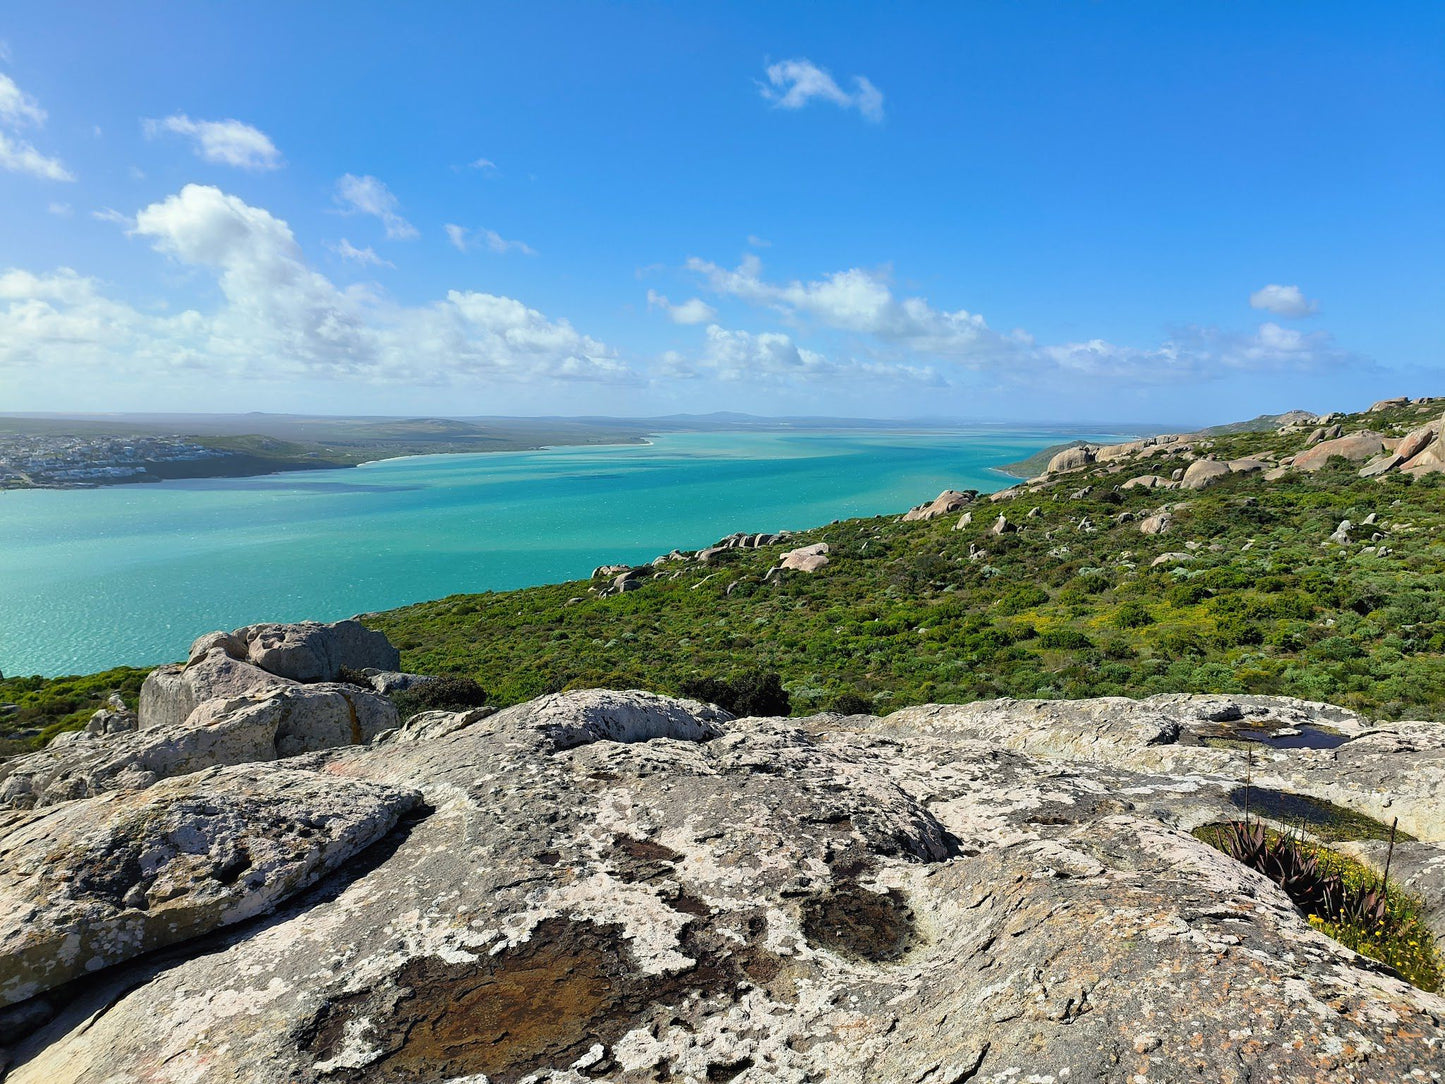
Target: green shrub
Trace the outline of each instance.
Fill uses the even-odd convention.
[[[1088,636],[1078,630],[1065,628],[1046,631],[1039,634],[1037,642],[1037,646],[1044,649],[1062,649],[1067,650],[1089,648],[1093,646]]]
[[[1131,600],[1120,605],[1112,616],[1112,621],[1115,626],[1122,629],[1128,629],[1144,627],[1154,623],[1155,619],[1150,611],[1143,603]]]
[[[1050,597],[1047,590],[1034,584],[1022,584],[1012,588],[1001,597],[995,605],[995,609],[1002,615],[1014,615],[1047,603]]]
[[[486,705],[488,699],[487,692],[474,679],[458,676],[443,676],[434,678],[412,688],[394,693],[390,697],[403,720],[421,712],[434,710],[459,711]]]
[[[837,694],[829,701],[827,710],[844,715],[871,715],[874,711],[874,704],[871,699],[858,693],[850,691]]]
[[[787,716],[791,711],[790,695],[783,689],[780,675],[775,671],[749,670],[724,679],[709,677],[690,678],[682,682],[679,690],[682,696],[714,704],[736,716]]]
[[[1212,593],[1202,582],[1188,581],[1170,586],[1165,592],[1165,600],[1171,607],[1182,608],[1198,604],[1210,598]]]

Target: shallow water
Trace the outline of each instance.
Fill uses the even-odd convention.
[[[352,470],[289,473],[255,478],[186,480],[85,490],[0,492],[0,670],[9,675],[76,673],[174,660],[199,633],[264,620],[333,619],[456,593],[497,590],[584,577],[598,564],[646,561],[673,548],[700,548],[731,532],[807,528],[835,519],[903,511],[948,487],[993,490],[1013,482],[990,468],[1067,439],[1127,439],[1127,434],[1065,433],[1057,430],[980,428],[959,430],[758,432],[662,435],[646,446],[562,448],[531,452],[416,457],[383,461]]]

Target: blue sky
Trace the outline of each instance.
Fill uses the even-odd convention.
[[[1353,407],[1390,394],[1445,394],[1445,5],[1059,3],[403,6],[358,4],[10,4],[0,33],[0,410],[243,410],[472,414],[714,411],[1095,421],[1219,421],[1270,409]]]

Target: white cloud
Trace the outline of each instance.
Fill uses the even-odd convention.
[[[280,152],[268,136],[254,126],[235,119],[213,121],[195,120],[184,114],[176,114],[160,120],[148,119],[143,122],[146,133],[151,139],[166,132],[182,135],[193,140],[195,153],[205,161],[252,170],[275,170],[284,165]]]
[[[749,245],[756,248],[764,248],[771,247],[772,242],[755,235],[750,234],[747,239]]]
[[[384,183],[372,176],[358,176],[347,173],[336,182],[335,199],[344,214],[364,214],[374,216],[382,222],[388,239],[413,239],[419,236],[418,230],[397,212],[398,203],[395,196]]]
[[[443,226],[451,244],[462,252],[484,247],[496,253],[503,254],[514,251],[527,255],[536,255],[535,251],[524,242],[504,239],[495,231],[483,228],[471,229],[455,224],[449,223]]]
[[[663,357],[663,368],[672,376],[695,376],[710,372],[722,381],[795,385],[860,380],[875,384],[887,382],[938,387],[945,382],[933,367],[852,359],[837,361],[820,352],[799,345],[787,334],[776,332],[755,333],[728,329],[712,324],[706,328],[704,349],[696,362],[690,362],[673,351]]]
[[[0,119],[9,125],[17,127],[26,124],[43,125],[48,116],[35,99],[23,92],[8,75],[0,73]]]
[[[49,213],[58,217],[67,218],[73,216],[73,209],[71,205],[67,203],[59,201],[52,201],[48,204],[48,208]]]
[[[1251,294],[1249,300],[1252,308],[1268,311],[1287,318],[1300,318],[1312,315],[1317,311],[1317,303],[1306,298],[1298,285],[1282,285],[1270,284]]]
[[[107,207],[90,213],[94,220],[120,225],[127,230],[134,228],[135,220],[112,208]]]
[[[359,248],[351,243],[348,239],[342,238],[339,243],[327,246],[339,256],[362,266],[375,266],[395,269],[395,265],[391,262],[382,258],[369,246]]]
[[[420,306],[400,306],[366,288],[341,289],[308,265],[287,223],[212,186],[188,185],[179,193],[139,211],[132,233],[184,266],[216,277],[223,301],[211,311],[158,316],[106,297],[98,282],[65,269],[45,276],[21,269],[0,272],[0,369],[36,366],[81,377],[89,370],[119,371],[136,378],[183,369],[258,382],[312,376],[419,385],[507,381],[529,383],[553,381],[636,382],[637,374],[608,346],[509,297],[453,290],[440,300]]]
[[[10,77],[0,73],[0,125],[11,131],[0,130],[0,169],[55,181],[74,181],[75,177],[58,158],[41,153],[29,142],[14,134],[16,130],[29,126],[42,127],[48,115],[33,98],[23,92]]]
[[[486,172],[497,172],[498,168],[494,162],[486,158],[482,157],[473,161],[468,164],[468,168],[476,169]]]
[[[797,58],[770,64],[766,70],[768,83],[759,83],[760,93],[777,108],[798,110],[814,99],[830,102],[843,108],[857,108],[863,117],[875,123],[883,120],[883,94],[866,78],[858,75],[853,78],[853,92],[845,91],[828,72],[805,58]]]
[[[881,363],[911,364],[920,357],[975,371],[985,370],[1024,382],[1049,374],[1069,374],[1152,383],[1182,377],[1209,378],[1240,371],[1319,371],[1347,363],[1364,364],[1363,360],[1337,347],[1325,332],[1306,334],[1268,322],[1246,335],[1213,328],[1186,327],[1155,348],[1119,346],[1100,339],[1041,346],[1025,331],[1002,333],[990,328],[982,316],[965,310],[941,311],[919,297],[896,297],[883,275],[856,268],[832,273],[815,280],[774,283],[763,279],[761,259],[750,253],[732,270],[692,257],[686,266],[702,276],[711,290],[770,309],[800,329],[811,325],[856,336],[865,350]]]
[[[685,325],[691,325],[709,322],[716,317],[716,310],[699,298],[693,298],[680,304],[673,305],[667,297],[649,288],[647,295],[648,309],[658,309],[665,312],[673,322]]]
[[[42,179],[58,181],[74,181],[75,177],[58,158],[44,155],[27,142],[0,131],[0,169],[27,174]]]
[[[961,309],[953,312],[935,310],[923,298],[896,298],[883,276],[857,268],[830,274],[816,281],[774,284],[763,281],[761,259],[748,253],[733,271],[695,257],[688,259],[687,268],[704,276],[712,290],[773,308],[789,318],[809,317],[830,328],[863,333],[919,351],[960,359],[994,351],[1001,338],[989,329],[982,316]]]

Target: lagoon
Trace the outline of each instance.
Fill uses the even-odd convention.
[[[1067,439],[1116,440],[1130,436],[1039,428],[976,428],[679,433],[659,435],[646,445],[566,447],[527,452],[428,456],[382,461],[351,469],[72,490],[25,490],[0,493],[0,670],[4,675],[86,673],[122,664],[145,665],[176,659],[199,633],[265,620],[329,620],[453,594],[505,589],[586,577],[597,564],[644,562],[675,547],[694,550],[733,532],[808,528],[839,518],[899,513],[949,487],[995,490],[1013,482],[994,468]]]

